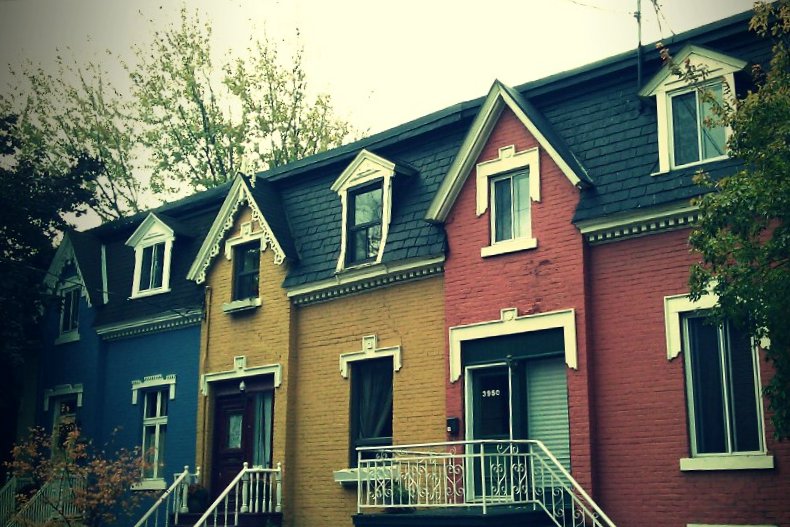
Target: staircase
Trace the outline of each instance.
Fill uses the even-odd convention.
[[[28,501],[15,513],[10,514],[5,527],[24,527],[35,524],[43,524],[54,519],[75,518],[79,516],[79,512],[74,504],[75,491],[84,487],[84,481],[75,476],[66,474],[59,478],[48,481],[40,488],[32,498]]]
[[[175,475],[174,482],[154,503],[135,525],[135,527],[155,527],[182,524],[189,515],[187,506],[189,485],[199,481],[200,471],[199,466],[194,474],[190,474],[189,467],[185,466],[183,472]]]
[[[19,480],[15,477],[11,477],[0,489],[0,525],[5,525],[6,522],[16,510],[16,493],[19,486]]]

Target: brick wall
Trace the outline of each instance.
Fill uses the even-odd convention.
[[[227,314],[222,311],[222,304],[231,301],[233,262],[226,259],[223,251],[216,257],[207,275],[206,318],[202,327],[202,336],[200,374],[233,370],[233,356],[246,355],[248,368],[273,364],[281,364],[283,369],[283,378],[281,386],[275,390],[272,457],[274,463],[283,462],[283,470],[287,472],[286,446],[288,442],[288,391],[292,350],[291,332],[293,315],[291,304],[281,286],[286,272],[285,264],[275,266],[273,253],[269,248],[260,254],[259,293],[262,303],[260,307],[250,312]],[[211,399],[200,395],[198,403],[197,464],[201,466],[208,482],[211,468],[211,431],[213,427]],[[232,237],[238,234],[241,223],[250,221],[251,215],[249,210],[245,209],[238,214],[235,226],[227,236]],[[290,504],[286,502],[284,512],[288,515]],[[253,232],[257,231],[257,225],[253,225]]]
[[[445,295],[447,326],[454,326],[499,319],[501,308],[517,307],[520,315],[575,308],[579,370],[568,370],[568,377],[571,460],[573,474],[587,490],[591,490],[590,463],[590,439],[587,352],[583,239],[571,221],[580,194],[542,147],[540,153],[541,203],[532,202],[532,232],[538,243],[538,248],[485,258],[480,256],[480,248],[490,244],[490,210],[480,217],[476,217],[475,206],[476,191],[474,171],[467,179],[446,222],[449,250],[445,271]],[[506,108],[476,162],[498,158],[499,147],[515,145],[517,152],[537,146],[537,142],[510,110]],[[448,415],[463,417],[463,380],[447,384],[447,401]]]
[[[683,356],[667,361],[663,304],[664,296],[688,293],[688,268],[694,261],[687,243],[688,229],[594,247],[590,249],[591,317],[592,346],[595,351],[592,366],[595,401],[596,444],[594,450],[597,495],[605,510],[617,525],[655,525],[683,527],[688,523],[789,525],[790,519],[790,502],[787,498],[790,476],[783,462],[790,458],[790,444],[774,442],[770,425],[766,431],[768,451],[775,456],[776,470],[685,472],[679,471],[679,459],[689,456]],[[762,360],[762,378],[764,382],[771,373]]]
[[[436,277],[376,290],[323,303],[298,308],[298,361],[297,382],[292,384],[291,395],[296,402],[292,415],[294,430],[287,493],[287,500],[297,504],[286,519],[289,525],[351,525],[351,515],[356,512],[356,488],[345,489],[333,480],[333,471],[348,467],[349,441],[350,380],[342,377],[339,370],[339,354],[360,350],[363,336],[377,334],[379,347],[401,345],[402,369],[393,375],[393,441],[397,444],[441,441],[444,437],[445,402],[441,379],[445,377],[443,289],[443,278]]]

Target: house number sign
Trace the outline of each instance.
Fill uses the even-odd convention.
[[[487,390],[482,390],[482,397],[484,398],[497,397],[501,395],[501,393],[500,389],[485,389]]]

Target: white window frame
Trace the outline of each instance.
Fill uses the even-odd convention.
[[[135,254],[135,264],[131,295],[131,299],[166,293],[170,291],[170,275],[173,244],[175,237],[174,231],[157,217],[152,212],[141,224],[125,244],[134,248]],[[155,288],[140,289],[140,281],[142,272],[143,252],[146,248],[152,247],[164,243],[162,275],[162,286]]]
[[[141,455],[145,461],[146,455],[146,429],[154,426],[154,448],[152,469],[153,473],[152,477],[145,477],[145,466],[141,472],[141,482],[156,482],[153,486],[158,486],[157,484],[164,486],[165,475],[159,471],[164,470],[164,466],[160,468],[159,463],[159,457],[161,453],[163,445],[160,445],[161,431],[162,426],[167,426],[168,422],[168,414],[150,417],[146,417],[148,399],[147,395],[150,393],[156,393],[157,415],[162,408],[162,399],[166,397],[170,399],[168,395],[168,388],[165,386],[157,386],[144,391],[142,395],[142,431],[141,442],[142,450]],[[147,489],[153,488],[150,484]],[[168,403],[168,413],[170,408]]]
[[[55,341],[55,345],[78,341],[80,337],[79,332],[79,311],[81,311],[81,299],[85,291],[80,283],[73,281],[66,281],[68,282],[59,289],[59,294],[62,304],[60,307],[58,319],[58,336]],[[67,295],[77,294],[77,300],[78,312],[76,326],[65,331],[63,329],[63,320],[65,313],[65,304]]]
[[[759,360],[755,357],[756,392],[760,439],[762,451],[703,454],[696,454],[696,440],[694,433],[693,401],[686,397],[686,406],[688,417],[689,440],[691,457],[679,459],[680,471],[734,470],[759,469],[771,469],[775,466],[773,456],[767,454],[765,436],[763,398],[760,394],[761,384],[759,368]],[[710,292],[697,301],[692,301],[687,294],[667,296],[664,299],[665,325],[667,348],[667,359],[671,360],[677,357],[688,344],[686,340],[687,331],[684,330],[684,317],[710,309],[718,304],[718,297]],[[688,393],[690,384],[690,369],[687,363],[688,357],[684,357],[684,384]],[[757,355],[756,344],[753,342],[754,354]]]
[[[395,175],[395,164],[381,157],[366,150],[362,150],[348,167],[341,174],[330,188],[340,196],[342,209],[341,222],[341,246],[336,268],[337,274],[347,269],[357,269],[381,263],[385,248],[391,219],[392,199],[392,181]],[[376,257],[360,263],[347,263],[348,229],[350,200],[349,193],[362,186],[375,183],[381,181],[382,191],[381,242]]]
[[[532,235],[533,222],[532,217],[533,208],[531,202],[540,202],[540,154],[538,146],[517,153],[514,144],[499,148],[497,158],[477,164],[476,169],[476,213],[478,217],[482,215],[490,208],[490,245],[481,248],[481,257],[486,257],[536,248],[539,242]],[[523,171],[528,171],[529,185],[529,216],[527,233],[523,236],[495,242],[495,213],[493,199],[493,183],[498,180],[516,175]]]
[[[671,92],[666,94],[667,127],[668,127],[667,147],[672,169],[691,167],[728,158],[727,151],[727,143],[732,133],[730,126],[724,126],[724,154],[707,158],[703,158],[701,139],[701,130],[704,126],[704,118],[701,114],[701,92],[715,86],[721,86],[722,92],[722,102],[726,92],[725,84],[729,85],[731,90],[735,84],[722,78],[711,81],[697,87],[692,87]],[[696,129],[697,141],[697,146],[700,159],[689,163],[680,164],[675,163],[674,132],[673,98],[694,92],[697,115]]]
[[[490,178],[490,190],[491,202],[490,225],[491,245],[511,242],[520,238],[532,238],[531,221],[531,198],[527,197],[527,205],[528,211],[525,232],[526,233],[520,236],[515,233],[515,225],[517,213],[516,192],[516,178],[525,177],[529,180],[529,172],[528,168]],[[510,180],[511,210],[511,232],[510,237],[499,241],[495,241],[497,219],[496,196],[496,183],[505,180]]]

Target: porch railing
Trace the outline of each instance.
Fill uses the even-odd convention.
[[[70,475],[65,475],[59,478],[48,481],[22,507],[7,523],[7,527],[23,527],[35,524],[42,524],[54,518],[64,519],[78,517],[80,512],[74,504],[75,490],[84,489],[84,481],[80,478]]]
[[[199,481],[200,471],[199,466],[194,474],[189,474],[189,467],[185,466],[183,471],[175,476],[173,484],[166,490],[162,494],[134,526],[135,527],[159,527],[160,525],[167,527],[170,525],[170,516],[173,515],[173,525],[178,525],[178,515],[188,512],[187,502],[189,485]]]
[[[246,461],[242,469],[206,511],[196,523],[194,527],[235,527],[239,525],[240,514],[251,513],[279,513],[282,509],[282,470],[279,462],[276,468],[250,467]]]
[[[488,514],[494,507],[515,505],[544,511],[558,527],[615,527],[611,521],[542,442],[534,440],[478,440],[383,447],[358,447],[358,512],[374,509],[479,508],[482,514]]]
[[[0,489],[0,526],[4,526],[9,517],[15,512],[16,506],[16,494],[18,486],[18,479],[15,477],[10,477]]]

